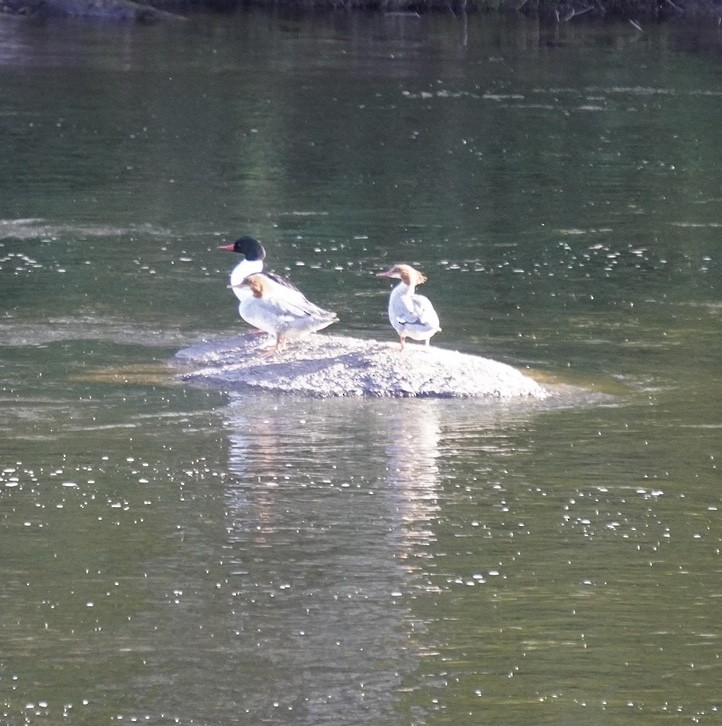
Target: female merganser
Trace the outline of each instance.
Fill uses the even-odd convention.
[[[281,351],[288,339],[299,338],[327,327],[338,320],[336,314],[323,309],[311,303],[301,295],[301,301],[289,298],[285,287],[262,274],[251,274],[241,283],[242,293],[249,290],[251,294],[241,299],[239,310],[241,317],[250,324],[276,337],[276,345],[269,353]]]
[[[252,237],[247,235],[238,239],[233,243],[219,246],[217,249],[235,252],[243,255],[243,259],[233,269],[230,276],[230,286],[240,301],[251,294],[249,289],[241,287],[241,283],[250,275],[261,273],[276,282],[287,287],[291,290],[296,292],[303,297],[293,284],[277,275],[269,272],[263,272],[264,260],[266,256],[266,251],[259,241]]]
[[[398,264],[384,272],[378,273],[378,276],[400,279],[402,281],[391,291],[388,309],[389,321],[400,336],[401,347],[403,351],[406,337],[418,340],[424,340],[427,347],[431,337],[440,330],[438,315],[427,297],[415,293],[415,286],[426,282],[426,277],[420,272],[405,264]]]

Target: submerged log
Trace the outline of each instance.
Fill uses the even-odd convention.
[[[364,396],[374,397],[519,398],[545,399],[549,393],[540,384],[511,366],[489,359],[432,346],[408,344],[402,353],[397,343],[385,343],[342,336],[316,335],[294,342],[280,354],[266,355],[263,350],[269,343],[267,336],[250,334],[195,345],[177,352],[174,363],[183,369],[178,376],[184,381],[226,390],[253,389],[317,397]]]

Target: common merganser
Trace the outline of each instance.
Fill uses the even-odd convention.
[[[265,248],[258,240],[247,235],[238,239],[233,243],[218,247],[222,250],[235,252],[243,255],[243,259],[231,270],[229,286],[240,301],[238,308],[240,317],[253,326],[260,329],[253,332],[268,332],[261,326],[256,326],[243,312],[243,302],[253,296],[250,287],[242,284],[250,275],[258,275],[265,279],[274,290],[274,297],[300,307],[309,306],[316,307],[308,301],[300,290],[288,280],[272,272],[263,271],[264,261],[266,254]]]
[[[439,318],[430,300],[426,297],[415,293],[415,287],[425,282],[427,278],[420,272],[407,264],[398,264],[384,272],[379,272],[378,276],[398,279],[402,281],[391,291],[388,308],[389,321],[399,335],[402,351],[404,347],[406,337],[424,341],[428,347],[431,336],[440,330]]]
[[[271,272],[263,272],[264,260],[266,256],[265,248],[258,240],[247,235],[239,238],[234,243],[218,246],[220,250],[236,252],[243,255],[243,259],[235,266],[230,275],[230,286],[237,297],[240,301],[251,294],[249,289],[241,287],[241,283],[250,275],[260,273],[274,281],[303,296],[291,282]]]
[[[276,337],[276,346],[267,353],[280,352],[288,339],[295,339],[322,329],[338,321],[336,314],[316,306],[301,295],[301,300],[290,299],[284,286],[261,274],[252,274],[244,279],[240,285],[242,293],[248,290],[250,294],[243,298],[239,306],[240,316],[250,324]]]

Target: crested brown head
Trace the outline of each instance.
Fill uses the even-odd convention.
[[[380,276],[399,279],[407,285],[416,285],[424,283],[427,279],[424,274],[407,264],[396,264],[388,270],[377,274]]]

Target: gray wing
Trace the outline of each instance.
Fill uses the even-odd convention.
[[[288,318],[298,318],[309,317],[322,319],[335,318],[335,313],[323,309],[308,301],[300,292],[294,291],[298,294],[292,296],[288,295],[264,298],[265,304],[277,315]]]
[[[408,325],[438,326],[439,322],[438,316],[429,299],[421,295],[414,295],[409,299],[404,299],[403,311],[399,310],[399,322]]]

